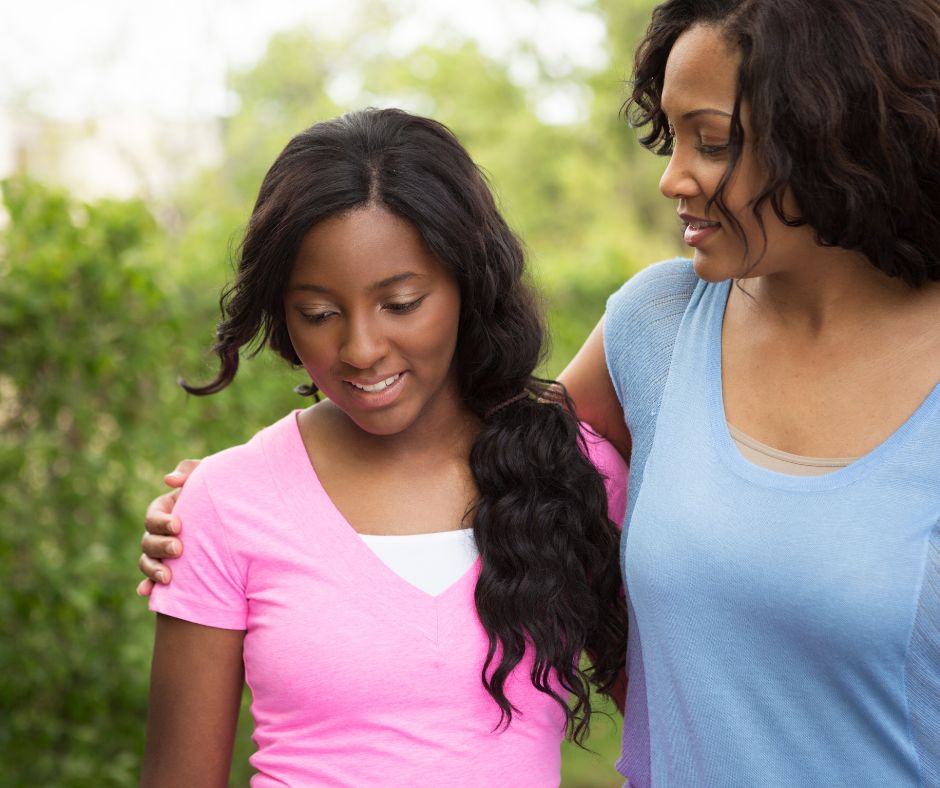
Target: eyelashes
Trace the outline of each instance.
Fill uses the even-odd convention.
[[[303,320],[309,323],[316,325],[326,321],[331,315],[335,314],[334,312],[310,313],[301,312],[300,315]]]
[[[700,139],[694,146],[695,150],[704,156],[711,158],[721,158],[726,155],[729,147],[728,143],[718,144],[707,144]],[[677,141],[676,130],[672,123],[667,123],[665,130],[665,140],[668,144],[669,148],[669,154],[673,151]]]
[[[724,156],[728,149],[728,144],[718,145],[708,145],[701,143],[696,146],[696,150],[702,154],[709,157],[719,157]]]
[[[416,310],[421,304],[425,300],[426,296],[423,296],[413,301],[404,303],[390,303],[383,306],[383,308],[395,314],[407,314]]]
[[[402,303],[398,302],[385,303],[381,308],[395,315],[407,315],[417,310],[427,297],[426,295],[411,301]],[[302,319],[313,325],[320,325],[339,313],[333,310],[313,313],[307,312],[300,312]]]

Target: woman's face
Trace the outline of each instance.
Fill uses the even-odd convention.
[[[399,434],[430,414],[458,406],[453,360],[457,341],[460,295],[455,279],[429,251],[414,225],[381,207],[369,205],[319,223],[303,239],[284,298],[286,324],[295,350],[314,383],[363,430],[376,435]]]
[[[728,164],[728,146],[740,55],[727,45],[719,28],[697,24],[682,34],[673,45],[665,69],[662,105],[674,134],[674,150],[659,185],[664,195],[677,201],[677,212],[685,227],[684,241],[694,248],[693,264],[697,274],[709,282],[744,276],[758,276],[785,270],[795,260],[805,259],[809,247],[816,247],[811,228],[789,228],[781,222],[766,203],[761,212],[767,239],[764,253],[764,239],[749,203],[764,183],[764,175],[752,154],[746,106],[742,107],[741,118],[745,133],[745,146],[732,176],[723,193],[724,203],[740,224],[747,239],[747,245],[716,207],[706,210],[706,202],[715,192]],[[788,216],[798,213],[790,198],[783,203]]]

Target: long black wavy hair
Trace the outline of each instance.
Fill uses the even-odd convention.
[[[499,725],[510,725],[515,708],[505,693],[505,681],[530,647],[535,657],[530,681],[565,709],[567,736],[581,744],[592,714],[589,682],[610,695],[624,672],[627,620],[617,555],[618,530],[608,519],[604,481],[588,459],[570,399],[559,385],[534,376],[543,352],[544,328],[535,297],[524,280],[524,248],[500,215],[486,180],[453,134],[442,124],[395,109],[367,109],[317,124],[292,139],[265,176],[242,244],[236,279],[223,293],[215,350],[222,365],[215,379],[203,387],[183,386],[193,394],[213,394],[234,379],[243,347],[256,354],[265,344],[293,365],[301,364],[288,336],[282,298],[303,237],[317,223],[365,205],[378,204],[412,223],[436,258],[455,275],[462,299],[455,356],[461,401],[483,421],[469,458],[479,495],[469,511],[482,566],[475,593],[476,611],[489,641],[481,681],[500,709]],[[583,670],[579,661],[583,650],[589,653],[593,666]],[[505,407],[496,407],[524,392],[528,395]],[[555,690],[555,679],[572,701]]]
[[[722,195],[740,158],[746,136],[741,120],[742,104],[748,107],[750,144],[767,177],[750,205],[762,231],[761,210],[768,200],[778,219],[791,226],[810,225],[819,243],[861,252],[881,271],[914,287],[940,279],[940,4],[935,0],[668,0],[655,8],[650,25],[636,52],[632,94],[624,108],[633,126],[650,127],[640,143],[660,154],[671,154],[673,139],[661,103],[666,60],[678,36],[697,24],[720,28],[729,46],[741,54],[731,126],[728,167],[708,206],[714,205],[742,238],[741,226],[728,210]],[[783,197],[789,188],[798,207],[798,215],[786,215]]]

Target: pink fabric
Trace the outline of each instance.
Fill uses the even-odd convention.
[[[149,605],[155,611],[211,627],[247,630],[244,645],[245,677],[252,691],[257,751],[252,757],[254,788],[273,786],[540,786],[558,786],[563,717],[555,702],[531,687],[525,662],[509,680],[507,695],[522,712],[505,731],[493,732],[500,714],[479,680],[487,642],[475,614],[473,595],[479,563],[441,594],[433,598],[398,577],[365,545],[328,498],[309,462],[294,413],[256,435],[250,442],[207,458],[193,474],[176,505],[185,533],[185,554],[173,562],[173,584],[155,589]],[[600,439],[588,435],[592,459],[607,477],[612,520],[623,521],[627,471],[616,450]]]

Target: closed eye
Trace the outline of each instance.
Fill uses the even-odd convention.
[[[728,148],[728,144],[720,145],[708,145],[700,142],[696,147],[696,150],[705,156],[712,157],[720,157],[724,155]]]
[[[385,304],[383,308],[395,314],[400,315],[407,314],[417,309],[427,296],[423,296],[413,301],[402,303],[391,303]]]
[[[337,313],[333,312],[324,312],[312,313],[300,312],[300,315],[305,321],[315,325],[323,323],[330,317]]]

